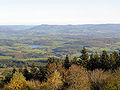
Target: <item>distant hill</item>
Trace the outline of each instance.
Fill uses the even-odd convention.
[[[25,33],[23,34],[27,33],[28,35],[29,33],[38,34],[48,34],[59,35],[57,34],[62,35],[71,35],[69,34],[76,35],[83,35],[93,37],[93,36],[96,37],[110,37],[119,38],[120,36],[120,24],[93,24],[77,25],[48,25],[44,24],[42,25],[8,25],[0,26],[0,32],[3,32],[1,33],[5,32],[6,34],[9,33],[17,33],[15,34],[19,33],[17,34],[23,33],[21,34]]]
[[[44,33],[49,34],[70,34],[79,35],[83,35],[94,36],[92,35],[97,36],[105,37],[103,36],[110,37],[118,37],[120,36],[119,32],[120,34],[120,24],[88,24],[84,25],[43,25],[35,26],[27,30],[40,32]]]

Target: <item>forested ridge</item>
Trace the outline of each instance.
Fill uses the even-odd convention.
[[[83,49],[81,51],[81,55],[78,57],[73,57],[73,59],[69,59],[70,55],[66,54],[66,56],[64,60],[57,59],[54,57],[49,57],[46,63],[48,64],[44,65],[39,65],[39,67],[34,63],[32,63],[28,65],[28,63],[23,64],[23,67],[19,68],[19,69],[13,66],[13,70],[7,74],[4,78],[1,79],[0,84],[0,88],[4,90],[120,90],[120,85],[119,87],[120,81],[120,58],[120,54],[118,51],[114,51],[111,53],[107,53],[106,49],[102,51],[101,54],[97,52],[89,54],[86,48],[84,46]]]

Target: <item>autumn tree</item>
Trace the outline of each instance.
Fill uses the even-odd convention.
[[[64,83],[63,84],[63,79],[59,72],[56,70],[47,78],[47,82],[42,83],[41,86],[40,90],[57,90],[61,89],[61,88]]]
[[[26,90],[27,88],[27,83],[25,79],[25,78],[22,73],[16,72],[15,72],[9,84],[5,86],[6,89],[11,90]]]
[[[90,90],[90,87],[88,77],[87,70],[84,68],[80,66],[76,65],[73,64],[69,69],[68,72],[67,82],[69,87],[68,86],[68,90]]]

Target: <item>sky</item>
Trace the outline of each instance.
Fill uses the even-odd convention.
[[[33,25],[48,24],[52,25],[54,24],[61,25],[74,24],[72,25],[85,24],[107,24],[109,23],[116,24],[120,23],[120,0],[0,0],[0,25]]]

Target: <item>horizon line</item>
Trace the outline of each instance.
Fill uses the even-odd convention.
[[[97,23],[91,23],[93,24],[87,23],[89,24],[85,23],[87,24],[0,24],[0,26],[28,26],[32,25],[30,26],[43,25],[59,25],[57,26],[64,25],[99,25],[112,24],[120,24],[120,23],[99,23],[95,24]]]

